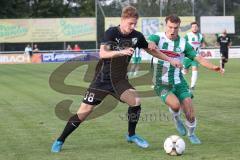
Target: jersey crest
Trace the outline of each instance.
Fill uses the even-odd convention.
[[[138,39],[136,38],[132,38],[132,44],[135,45],[137,44]]]

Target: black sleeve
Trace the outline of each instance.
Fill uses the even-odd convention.
[[[218,43],[220,43],[220,37],[218,37],[217,40]]]
[[[137,47],[140,48],[148,48],[148,43],[145,38],[143,34],[141,33],[140,32],[139,40],[137,44]]]
[[[231,41],[231,39],[230,36],[228,41],[230,41],[228,43],[232,42]]]
[[[114,34],[112,29],[110,28],[106,31],[105,31],[104,35],[101,41],[101,44],[106,44],[111,41],[113,41],[114,37],[113,39]]]

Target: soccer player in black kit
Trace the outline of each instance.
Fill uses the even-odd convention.
[[[134,29],[137,23],[138,17],[137,9],[131,6],[123,7],[120,25],[116,27],[111,27],[106,31],[101,44],[100,49],[100,59],[96,67],[95,75],[93,80],[86,92],[85,97],[82,102],[79,109],[75,115],[70,118],[65,127],[62,133],[58,139],[53,143],[51,150],[53,152],[60,152],[63,144],[68,135],[69,135],[84,121],[94,108],[96,105],[100,104],[103,99],[109,94],[113,96],[120,101],[129,104],[128,113],[128,123],[128,133],[126,136],[127,141],[135,143],[138,146],[142,148],[147,148],[149,145],[147,141],[140,136],[135,133],[136,126],[140,115],[141,109],[141,105],[140,98],[136,91],[128,81],[127,74],[127,68],[130,60],[135,48],[142,48],[149,52],[154,56],[158,58],[163,59],[170,62],[173,66],[177,67],[181,67],[181,63],[177,60],[173,60],[156,49],[148,50],[148,44],[144,37],[142,33],[139,32]]]
[[[231,39],[228,35],[227,37],[227,32],[225,29],[222,34],[223,35],[220,35],[217,39],[217,45],[220,46],[220,51],[221,57],[220,64],[223,70],[224,73],[225,71],[224,66],[225,68],[225,63],[229,62],[228,61],[228,56],[229,48],[231,45]]]

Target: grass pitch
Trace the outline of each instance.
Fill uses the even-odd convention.
[[[226,72],[224,76],[215,73],[201,68],[195,92],[194,105],[197,111],[198,127],[196,133],[202,141],[202,145],[191,145],[186,137],[183,137],[186,143],[186,150],[183,156],[173,157],[166,155],[163,149],[163,142],[168,135],[177,134],[166,106],[156,97],[142,98],[142,115],[136,132],[148,140],[151,146],[147,149],[141,149],[132,144],[126,142],[124,136],[127,130],[127,123],[125,115],[127,108],[126,104],[119,103],[117,107],[111,112],[95,119],[84,122],[65,142],[62,152],[58,154],[54,154],[50,152],[51,145],[54,139],[58,137],[66,123],[65,121],[59,119],[54,112],[56,104],[65,99],[70,99],[74,101],[70,110],[72,113],[76,112],[81,101],[82,97],[78,95],[63,94],[53,90],[49,85],[49,78],[51,74],[60,64],[48,64],[0,65],[0,130],[1,135],[0,146],[0,160],[31,160],[35,159],[42,160],[120,160],[158,160],[173,159],[196,160],[238,160],[240,156],[240,122],[240,71],[240,59],[231,59],[226,65]],[[86,69],[86,65],[77,69],[71,73],[65,82],[74,86],[87,85],[82,82],[82,76]],[[152,90],[150,85],[137,88],[138,89]]]

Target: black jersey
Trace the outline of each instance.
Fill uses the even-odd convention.
[[[223,52],[227,52],[228,51],[228,47],[231,41],[230,37],[226,36],[227,37],[221,36],[219,38],[218,36],[217,42],[219,43],[220,47],[220,51]]]
[[[101,44],[106,45],[107,45],[109,49],[113,51],[126,49],[131,47],[135,49],[136,48],[147,48],[148,44],[145,38],[142,33],[135,30],[134,30],[129,34],[127,35],[121,34],[119,26],[115,27],[111,27],[106,31],[101,43]],[[112,58],[104,59],[100,59],[98,63],[96,68],[95,79],[101,80],[102,81],[106,81],[111,80],[111,82],[117,82],[122,79],[125,79],[126,77],[128,65],[131,58],[131,56],[121,56]]]

